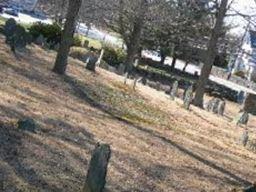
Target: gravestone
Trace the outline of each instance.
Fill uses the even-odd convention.
[[[223,116],[225,111],[226,103],[225,101],[221,101],[219,104],[218,109],[218,113],[219,115]]]
[[[100,57],[98,59],[96,63],[97,66],[99,67],[102,61],[104,55],[104,51],[106,50],[102,49],[101,50]]]
[[[234,121],[236,124],[237,125],[241,124],[242,125],[247,125],[247,124],[249,120],[249,116],[248,112],[244,111],[242,112],[240,112],[238,116],[234,119]]]
[[[43,47],[44,45],[45,47],[46,41],[43,35],[42,34],[38,36],[35,41],[35,44]]]
[[[124,84],[126,85],[127,84],[127,80],[129,75],[127,71],[124,76]]]
[[[86,61],[86,69],[90,70],[91,71],[95,72],[96,64],[96,63],[98,59],[96,56],[91,54],[92,55],[89,55]]]
[[[243,104],[244,102],[244,101],[246,94],[244,91],[240,91],[237,96],[237,101],[239,104]]]
[[[186,91],[185,90],[184,101],[184,108],[188,110],[189,110],[189,108],[193,98],[193,85],[191,85],[191,87],[190,85]]]
[[[143,76],[142,80],[141,81],[143,85],[146,85],[147,84],[147,80],[146,76]]]
[[[179,84],[178,81],[175,81],[172,86],[171,89],[170,96],[172,100],[174,100],[178,93],[178,88]]]
[[[240,143],[245,147],[247,145],[249,138],[248,130],[246,129],[245,129],[242,134],[240,139]]]
[[[122,62],[120,65],[119,63],[118,70],[117,71],[118,75],[123,75],[125,72],[125,66]]]
[[[23,119],[19,120],[17,124],[18,124],[18,129],[25,131],[26,131],[34,133],[36,132],[36,124],[34,120],[29,118],[25,118],[27,119]]]
[[[245,98],[245,100],[243,106],[243,110],[254,115],[256,115],[256,95],[254,94],[252,94],[248,93]]]
[[[133,66],[136,68],[137,66],[138,68],[139,63],[139,59],[135,59]]]
[[[105,144],[100,145],[98,143],[95,149],[92,154],[92,157],[90,162],[88,171],[84,187],[83,192],[103,192],[105,186],[106,180],[107,168],[111,155],[111,150],[109,145]]]
[[[160,92],[161,86],[160,82],[156,82],[156,89],[158,92],[159,90]]]

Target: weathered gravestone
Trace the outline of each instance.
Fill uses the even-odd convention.
[[[240,139],[240,143],[245,147],[247,145],[249,138],[249,134],[247,129],[245,129],[242,134]]]
[[[27,119],[23,119],[19,120],[17,124],[18,124],[18,129],[25,131],[31,132],[34,133],[36,132],[36,124],[34,120],[30,118],[25,118]]]
[[[225,105],[226,107],[226,102],[218,98],[214,98],[212,99],[207,103],[206,110],[215,114],[218,114],[223,116],[224,115]]]
[[[107,168],[111,155],[111,151],[110,146],[106,144],[101,144],[103,145],[98,144],[92,154],[92,157],[90,162],[88,171],[84,187],[83,192],[103,192],[105,186],[106,180]]]
[[[43,35],[41,33],[35,40],[34,42],[35,44],[43,47],[44,45],[45,47],[46,41]]]
[[[254,94],[247,93],[243,106],[243,110],[251,114],[256,115],[256,95]]]
[[[237,96],[237,101],[239,104],[243,104],[244,102],[244,101],[246,94],[244,91],[240,91]]]
[[[97,56],[93,55],[95,54],[92,54],[88,55],[88,57],[86,61],[86,69],[90,70],[91,71],[95,72],[96,64],[97,60],[98,60]]]
[[[188,110],[189,110],[190,105],[193,99],[193,85],[191,85],[191,87],[190,85],[186,91],[185,90],[184,99],[184,108]]]
[[[226,103],[225,101],[221,101],[219,104],[218,109],[218,113],[219,115],[223,116],[225,111]]]
[[[119,64],[117,71],[118,75],[123,75],[125,72],[125,66],[122,62],[121,64]]]
[[[240,112],[238,116],[234,119],[234,123],[235,121],[236,125],[241,125],[239,124],[243,125],[247,125],[247,124],[249,120],[249,113],[245,111],[241,112]]]
[[[25,28],[18,24],[16,22],[14,19],[8,19],[5,24],[4,29],[4,33],[6,37],[6,43],[10,46],[12,51],[15,52],[16,48],[25,48],[28,43],[29,36],[25,29]]]
[[[170,95],[171,99],[174,100],[178,93],[178,89],[179,83],[176,79],[176,81],[173,82],[175,83],[173,83],[171,88]]]

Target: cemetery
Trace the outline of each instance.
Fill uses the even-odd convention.
[[[184,191],[252,192],[256,190],[256,84],[245,71],[234,73],[228,70],[227,55],[237,54],[243,57],[246,46],[244,46],[245,36],[240,39],[241,46],[236,47],[238,43],[220,35],[220,31],[226,30],[225,18],[230,11],[227,0],[220,0],[211,10],[207,9],[215,2],[209,1],[196,2],[164,1],[107,1],[103,3],[91,1],[71,0],[66,4],[61,1],[47,2],[38,0],[33,3],[33,10],[38,6],[56,21],[51,24],[37,23],[26,25],[12,18],[0,21],[0,184],[0,192],[54,191],[81,192],[161,192]],[[102,40],[91,39],[77,30],[78,22],[90,20],[85,12],[89,6],[89,14],[95,16],[91,21],[103,30],[113,33],[123,40],[122,46]],[[158,60],[145,55],[145,50],[159,53]],[[65,18],[54,15],[54,11],[64,11]],[[210,15],[215,12],[213,25],[209,27]],[[200,72],[191,71],[191,67],[200,68]],[[184,61],[183,69],[178,67],[180,61]],[[170,11],[176,12],[178,17],[172,15]],[[162,13],[155,15],[155,10]],[[104,17],[104,21],[99,20]]]

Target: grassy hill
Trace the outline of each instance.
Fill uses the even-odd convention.
[[[107,191],[116,192],[141,191],[145,192],[200,191],[226,191],[248,185],[256,180],[256,154],[238,144],[238,139],[242,132],[242,127],[237,127],[231,123],[231,118],[238,112],[238,106],[229,102],[226,117],[219,117],[194,107],[189,111],[183,110],[181,101],[172,101],[163,93],[141,85],[134,92],[130,86],[124,86],[122,82],[123,78],[101,69],[94,73],[87,71],[82,63],[76,60],[70,59],[67,75],[59,76],[51,72],[56,52],[47,51],[33,45],[21,54],[15,57],[4,43],[4,38],[0,35],[0,172],[0,184],[2,180],[5,191],[80,191],[83,186],[91,152],[97,142],[110,143],[112,152],[107,178]],[[37,123],[37,134],[22,131],[17,128],[17,120],[26,117],[33,118]],[[255,138],[256,119],[252,118],[249,125],[251,138]]]

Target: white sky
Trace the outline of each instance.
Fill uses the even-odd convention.
[[[243,14],[250,15],[256,15],[256,2],[253,0],[234,0],[233,4],[231,9],[233,9]],[[247,21],[245,20],[241,17],[229,17],[228,20],[228,22],[232,23],[232,24],[237,26],[236,28],[231,31],[234,33],[239,34],[243,33],[244,29],[247,25]]]

